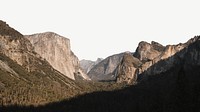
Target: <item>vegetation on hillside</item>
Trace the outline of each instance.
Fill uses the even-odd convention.
[[[0,21],[0,35],[3,36],[9,36],[13,38],[11,39],[19,38],[23,37],[23,35],[14,29],[8,26],[10,25],[6,24],[7,23],[1,20]]]
[[[12,111],[47,112],[81,112],[113,112],[111,111],[118,112],[135,112],[133,111],[140,112],[200,112],[199,104],[200,106],[200,74],[199,76],[200,70],[200,66],[197,60],[195,62],[192,54],[199,54],[200,41],[198,41],[188,47],[186,50],[187,51],[184,58],[176,63],[173,67],[166,71],[160,74],[153,75],[147,76],[146,80],[142,80],[135,85],[121,89],[122,90],[107,91],[101,90],[103,91],[94,92],[73,97],[73,98],[62,100],[57,102],[49,103],[45,105],[35,106],[21,106],[17,105],[3,106],[1,107],[2,111]],[[157,63],[162,63],[163,60]],[[107,86],[102,85],[102,88]]]

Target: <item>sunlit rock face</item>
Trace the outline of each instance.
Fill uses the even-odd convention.
[[[29,41],[28,39],[24,38],[22,34],[17,31],[9,26],[9,25],[2,21],[0,21],[0,53],[4,54],[5,55],[16,62],[20,65],[25,67],[28,71],[32,71],[34,70],[34,66],[32,66],[32,65],[36,58],[40,58],[40,56],[34,52],[34,49],[32,45]]]
[[[114,72],[117,67],[121,61],[123,57],[123,54],[125,53],[119,53],[121,54],[116,54],[108,57],[97,64],[88,72],[88,76],[93,80],[98,81],[106,81],[115,80],[116,78]]]
[[[81,74],[84,79],[89,79],[89,78],[86,74],[81,71],[78,58],[77,58],[71,50],[70,45],[70,41],[69,39],[52,32],[44,32],[46,33],[41,33],[30,35],[26,35],[25,37],[30,40],[34,47],[34,50],[51,64],[54,68],[68,77],[72,79],[75,79],[74,75],[82,73],[83,74]]]
[[[162,51],[160,55],[155,58],[151,61],[145,62],[139,69],[139,74],[142,74],[146,76],[150,75],[154,75],[159,74],[168,70],[175,66],[178,63],[182,63],[182,60],[187,60],[183,58],[186,58],[185,54],[188,52],[190,52],[191,56],[190,55],[192,61],[190,62],[196,62],[200,59],[198,59],[198,55],[199,51],[198,52],[194,51],[193,52],[189,51],[188,50],[188,46],[190,46],[194,44],[195,42],[199,41],[199,37],[195,37],[189,40],[185,43],[181,43],[176,45],[167,45],[164,50],[165,51]],[[189,60],[191,59],[186,59]]]
[[[77,83],[61,73],[54,69],[47,61],[34,51],[34,47],[32,46],[31,42],[20,33],[14,29],[4,22],[0,20],[0,96],[3,96],[4,99],[0,98],[1,105],[7,106],[12,105],[33,105],[37,106],[40,105],[44,105],[51,102],[56,102],[62,99],[65,99],[84,92],[84,89],[82,89],[81,85],[77,84]],[[73,60],[78,60],[71,52],[70,56],[74,57]],[[79,62],[75,62],[77,61],[71,62],[75,65]],[[27,94],[29,97],[28,99]]]
[[[119,83],[125,82],[129,84],[132,84],[145,77],[146,76],[158,74],[165,72],[175,66],[176,63],[180,63],[180,59],[184,57],[184,53],[188,46],[199,40],[199,37],[191,38],[188,42],[184,43],[180,43],[176,45],[168,45],[164,46],[158,43],[153,41],[150,43],[143,41],[139,43],[137,48],[135,52],[133,53],[129,53],[127,52],[115,55],[110,56],[102,61],[91,69],[88,74],[92,80],[102,81],[101,80],[107,81],[114,80]],[[195,51],[192,55],[196,61],[198,58],[198,51],[196,54]],[[174,56],[177,55],[179,56]]]
[[[194,37],[187,42],[182,44],[182,43],[175,45],[170,45],[164,46],[156,42],[154,42],[148,43],[143,41],[139,43],[135,53],[132,55],[125,54],[122,60],[115,71],[116,81],[119,82],[126,82],[129,84],[133,84],[133,83],[138,81],[138,77],[140,77],[140,81],[141,80],[147,76],[152,75],[161,74],[159,73],[165,72],[173,67],[178,63],[182,63],[180,60],[186,57],[184,53],[188,52],[187,48],[197,41],[199,41],[199,37]],[[192,61],[190,62],[195,62],[200,63],[199,60],[199,53],[198,51],[194,51],[190,53],[189,52]]]
[[[134,83],[137,79],[138,70],[137,68],[142,64],[140,60],[134,57],[133,56],[131,53],[125,53],[121,62],[118,66],[116,70],[115,71],[116,76],[117,74],[116,78],[117,76],[116,80],[118,83],[127,82],[129,84]]]
[[[141,42],[140,42],[138,46],[134,55],[136,57],[140,60],[144,62],[153,60],[154,59],[160,55],[163,51],[165,47],[160,44],[156,42],[152,41],[151,44],[144,41],[143,41]]]

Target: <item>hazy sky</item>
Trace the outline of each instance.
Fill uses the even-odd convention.
[[[200,35],[200,13],[199,0],[127,0],[0,0],[1,5],[0,8],[0,19],[6,21],[11,26],[23,34],[30,34],[51,31],[57,33],[70,39],[71,41],[71,47],[75,54],[81,59],[85,59],[96,60],[96,58],[100,57],[104,58],[110,55],[126,51],[134,52],[139,42],[143,40],[150,42],[153,40],[165,45],[168,44],[173,44],[186,41],[196,35]]]

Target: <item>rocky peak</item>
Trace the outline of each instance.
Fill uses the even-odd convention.
[[[103,58],[97,58],[97,61],[96,59],[95,64],[97,64],[103,60]]]
[[[161,64],[157,66],[161,66],[157,68],[161,68],[160,67],[162,68],[158,70],[159,69],[149,69],[150,67],[155,65],[156,64],[160,61],[167,59],[173,56],[177,53],[179,52],[187,46],[184,44],[178,44],[176,45],[167,45],[166,47],[162,46],[161,47],[162,50],[159,51],[159,55],[158,55],[152,60],[144,62],[139,69],[139,73],[142,74],[144,72],[148,73],[149,74],[158,74],[167,70],[170,69],[173,64],[175,59],[171,58],[172,59],[165,64],[161,63],[163,64]]]
[[[152,40],[151,44],[153,48],[154,49],[160,52],[164,51],[165,48],[166,47],[161,44],[157,42],[153,41]]]
[[[176,65],[181,65],[182,67],[182,64],[189,67],[189,66],[193,67],[191,66],[196,65],[194,66],[198,65],[199,67],[200,63],[200,55],[199,51],[200,47],[200,39],[199,37],[195,37],[183,44],[171,45],[169,45],[167,46],[161,56],[159,56],[155,62],[150,64],[149,64],[146,63],[140,68],[144,70],[140,71],[140,73],[141,75],[146,77],[146,76],[159,74],[167,71],[171,69],[176,67]],[[146,69],[144,66],[144,65],[146,64]],[[184,69],[186,69],[185,67]]]
[[[187,49],[187,47],[200,40],[199,36],[195,36],[195,37],[191,39],[185,43],[182,44],[182,43],[175,45],[171,45],[163,46],[160,44],[156,42],[152,41],[151,44],[143,41],[139,43],[135,54],[134,55],[143,63],[139,65],[141,66],[135,67],[137,66],[132,65],[130,56],[130,54],[128,59],[126,54],[124,57],[116,70],[117,71],[115,75],[119,77],[117,77],[117,82],[128,82],[126,83],[134,82],[136,79],[137,74],[144,74],[141,76],[146,76],[150,75],[159,74],[168,70],[172,68],[177,63],[182,63],[178,61],[180,61],[180,58],[184,58],[185,56],[184,52],[188,52]],[[196,52],[194,50],[191,57],[193,56],[193,60],[197,60],[198,58],[198,53],[194,53]],[[130,59],[129,60],[129,61],[126,60]]]
[[[86,60],[84,59],[80,61],[80,65],[84,72],[87,73],[88,73],[95,64],[95,62],[90,60]]]
[[[0,99],[1,105],[7,106],[15,104],[18,105],[42,105],[46,104],[50,102],[55,102],[59,100],[68,98],[73,95],[79,93],[79,94],[84,91],[79,84],[76,83],[53,68],[45,59],[41,57],[35,52],[33,47],[29,40],[27,39],[18,32],[1,21],[0,24],[1,24],[0,28],[6,30],[0,30],[0,87],[0,96],[4,95],[3,96],[3,101],[1,96]],[[28,95],[31,98],[24,98]]]
[[[135,82],[137,78],[138,70],[137,68],[141,66],[141,64],[142,64],[140,60],[136,58],[130,53],[125,53],[121,62],[118,66],[116,70],[115,71],[115,75],[118,75],[115,77],[117,77],[116,79],[118,83],[127,82],[129,84]]]
[[[144,41],[140,42],[138,46],[134,55],[135,57],[139,59],[143,62],[150,61],[157,57],[157,56],[161,54],[161,52],[165,49],[163,48],[165,47],[160,44],[156,42],[152,41],[151,44]]]
[[[44,32],[46,33],[41,33],[30,35],[26,35],[25,37],[30,40],[34,47],[36,52],[49,62],[54,68],[62,73],[72,79],[75,79],[74,75],[77,74],[82,73],[82,74],[85,79],[89,79],[86,74],[85,74],[81,71],[78,58],[77,58],[71,50],[70,45],[70,41],[69,39],[52,32]]]
[[[124,53],[119,53],[121,54],[116,54],[108,57],[97,64],[89,71],[88,75],[92,80],[103,81],[101,80],[106,81],[115,80],[116,77],[115,77],[113,73],[121,61],[122,58]]]
[[[23,37],[23,35],[14,29],[10,27],[7,23],[1,20],[0,21],[0,35],[3,36],[9,36],[11,40],[12,39],[21,38]]]
[[[183,58],[185,56],[184,54],[187,50],[189,45],[193,44],[200,40],[200,36],[195,36],[195,37],[189,40],[188,42],[184,43],[180,43],[176,45],[170,45],[164,46],[160,44],[157,42],[153,41],[150,43],[143,41],[139,43],[135,53],[132,56],[132,53],[128,52],[123,53],[120,55],[114,55],[107,58],[102,61],[98,64],[92,69],[90,70],[89,75],[93,80],[115,80],[118,82],[126,82],[129,84],[133,83],[137,80],[137,76],[143,76],[139,74],[143,74],[150,75],[159,74],[166,71],[174,67],[174,64],[179,62],[179,58]],[[192,55],[193,59],[197,60],[199,57],[198,52],[194,52],[190,55]],[[174,57],[179,53],[178,57]],[[200,63],[199,61],[196,62]]]
[[[0,21],[0,53],[4,54],[5,55],[10,58],[16,62],[20,65],[25,67],[30,71],[34,69],[31,65],[32,62],[30,61],[34,61],[33,57],[35,56],[39,58],[40,56],[36,54],[33,50],[33,47],[31,43],[27,39],[23,37],[23,35],[14,29],[12,28],[4,22],[2,21]]]
[[[188,45],[197,41],[200,40],[200,36],[194,36],[196,37],[192,38],[185,43],[187,45]]]
[[[85,73],[87,73],[96,65],[103,60],[102,58],[98,58],[96,61],[86,60],[84,59],[80,61],[80,65],[82,69],[83,69]]]

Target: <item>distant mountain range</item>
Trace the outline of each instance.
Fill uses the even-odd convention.
[[[84,59],[80,61],[80,65],[82,69],[83,69],[85,73],[87,73],[96,65],[103,60],[102,58],[98,58],[96,61],[86,60],[84,60]]]
[[[107,87],[108,84],[93,83],[89,80],[91,80],[81,67],[78,59],[76,55],[71,51],[70,46],[70,41],[69,39],[52,32],[48,32],[29,35],[24,35],[8,25],[6,22],[0,20],[0,89],[0,108],[2,104],[3,105],[19,104],[20,105],[39,105],[48,103],[58,101],[69,98],[89,92],[93,91],[106,90],[111,90],[118,87],[114,87],[115,85]],[[97,64],[102,59],[98,59],[97,62],[92,63]],[[100,85],[102,87],[96,87]]]
[[[200,35],[190,39],[186,42],[175,45],[168,45],[164,46],[158,43],[153,41],[150,43],[143,41],[139,43],[137,49],[132,52],[125,52],[112,55],[104,59],[97,59],[96,61],[84,60],[79,61],[76,55],[71,51],[70,44],[70,40],[53,32],[48,32],[29,35],[24,35],[12,28],[4,21],[0,21],[0,111],[46,111],[93,112],[111,111],[120,112],[130,112],[134,111],[143,112],[155,111],[156,112],[196,112],[200,111],[199,105],[200,103],[200,52]]]
[[[110,56],[99,63],[92,67],[88,73],[88,75],[92,80],[103,81],[115,81],[119,83],[124,82],[128,82],[126,83],[132,84],[138,81],[138,77],[142,81],[141,76],[142,78],[145,73],[147,75],[158,74],[168,70],[172,68],[177,61],[177,59],[171,59],[170,61],[164,62],[162,62],[166,64],[161,65],[157,65],[156,67],[152,69],[151,67],[161,61],[171,57],[176,54],[185,49],[190,45],[199,40],[199,38],[198,37],[194,37],[186,42],[187,43],[182,43],[175,45],[170,45],[164,46],[158,43],[153,41],[150,43],[148,43],[144,41],[140,42],[135,52],[134,53],[128,52],[126,52]],[[182,58],[184,54],[180,54],[181,59]]]

